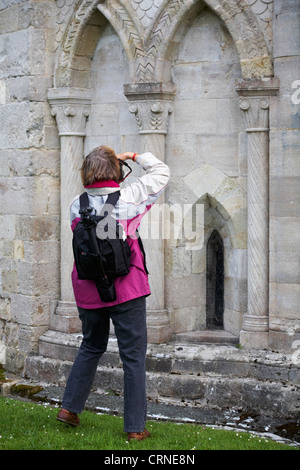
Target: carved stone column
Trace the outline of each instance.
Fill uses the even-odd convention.
[[[240,99],[240,107],[244,112],[248,142],[247,146],[248,156],[248,310],[245,316],[240,337],[240,341],[243,346],[251,348],[268,348],[269,320],[269,109],[271,97],[277,93],[278,87],[277,81],[273,79],[266,80],[252,80],[239,82],[237,89]]]
[[[129,107],[129,111],[135,115],[139,129],[139,133],[142,137],[141,151],[150,151],[164,162],[165,156],[165,135],[167,134],[168,116],[172,109],[172,102],[175,92],[174,84],[150,83],[129,84],[124,86],[124,93],[130,102]],[[161,343],[169,341],[172,335],[172,329],[169,319],[169,313],[165,306],[164,283],[164,240],[161,236],[159,239],[152,239],[149,236],[144,242],[149,272],[149,280],[152,294],[147,300],[147,315],[148,339],[150,343]],[[159,198],[158,204],[164,204],[164,195]]]
[[[77,310],[74,299],[71,281],[71,273],[73,264],[72,241],[72,233],[70,227],[70,206],[74,197],[82,192],[82,185],[79,171],[83,160],[83,146],[86,127],[86,123],[90,110],[91,94],[90,90],[85,89],[67,88],[50,89],[48,95],[48,99],[51,106],[52,115],[56,117],[57,124],[61,143],[61,167],[60,171],[61,185],[61,291],[61,297],[56,309],[53,307],[53,314],[51,320],[51,328],[60,331],[72,332],[73,331],[80,331],[80,327]]]

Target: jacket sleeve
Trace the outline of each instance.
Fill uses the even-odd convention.
[[[126,216],[122,217],[121,213],[119,218],[127,220],[127,231],[128,235],[133,235],[136,229],[139,225],[143,216],[147,213],[152,206],[157,200],[164,190],[168,183],[170,175],[169,167],[157,158],[152,153],[148,152],[138,156],[135,162],[144,169],[146,173],[142,176],[138,178],[131,184],[121,190],[120,202],[126,203],[122,206],[126,208]]]
[[[121,200],[127,203],[137,205],[144,204],[148,204],[152,205],[158,198],[167,185],[169,180],[170,174],[169,167],[157,158],[152,153],[148,152],[137,156],[136,162],[145,170],[146,174],[142,176],[121,191]]]
[[[77,224],[81,219],[80,215],[79,214],[80,205],[79,200],[79,196],[76,196],[76,197],[73,201],[70,208],[70,216],[71,228],[73,232]]]

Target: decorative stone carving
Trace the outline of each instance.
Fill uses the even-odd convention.
[[[89,115],[90,109],[91,94],[90,90],[77,89],[73,88],[63,88],[61,89],[53,89],[49,90],[48,97],[51,107],[51,114],[56,117],[59,132],[59,136],[77,136],[84,137],[85,135],[86,122]]]
[[[74,4],[74,0],[68,0],[64,5],[64,0],[60,0],[57,5],[57,20],[58,26],[57,39],[64,38],[58,48],[54,81],[56,87],[71,85],[73,72],[72,65],[82,32],[97,7],[119,34],[128,58],[132,82],[159,82],[165,80],[166,74],[171,74],[171,67],[170,52],[176,31],[192,10],[199,4],[198,0],[192,0],[188,2],[181,0],[167,0],[163,2],[158,2],[154,0],[134,0],[127,2],[120,0],[109,1],[105,0],[82,0],[77,3],[76,12],[70,17],[70,6]],[[256,16],[245,0],[241,0],[237,3],[230,0],[219,2],[212,0],[206,0],[206,4],[222,19],[234,39],[240,59],[242,71],[244,78],[272,76],[272,64],[266,40],[258,25]],[[249,0],[253,8],[257,6],[258,1],[270,7],[270,0]],[[64,23],[68,23],[62,36],[62,31]]]
[[[251,7],[253,11],[258,17],[263,26],[264,33],[266,37],[270,40],[272,39],[272,22],[273,18],[274,0],[247,0],[247,2]]]
[[[168,118],[169,115],[172,111],[172,104],[175,94],[175,88],[174,84],[151,83],[137,84],[124,85],[124,93],[130,102],[129,107],[129,111],[135,115],[140,134],[167,134]]]
[[[171,113],[171,107],[167,102],[167,104],[160,101],[149,102],[149,101],[131,103],[129,107],[129,111],[135,115],[139,129],[139,134],[147,134],[154,133],[167,134],[167,118],[169,113]]]
[[[86,136],[84,131],[85,127],[86,119],[89,115],[89,111],[87,107],[73,107],[69,105],[63,105],[61,106],[53,106],[51,114],[56,117],[58,127],[60,136],[70,136],[74,135],[81,136]]]
[[[150,25],[153,20],[154,17],[161,6],[161,1],[159,0],[132,0],[132,5],[144,27],[146,28]]]

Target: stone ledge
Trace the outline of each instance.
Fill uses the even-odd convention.
[[[206,329],[208,330],[202,330],[176,334],[176,340],[179,341],[200,344],[198,343],[227,344],[239,344],[239,338],[224,330]]]
[[[250,350],[238,348],[234,345],[215,343],[184,342],[182,336],[167,344],[148,344],[146,362],[148,371],[157,373],[184,374],[218,377],[226,377],[253,378],[260,381],[271,380],[276,382],[300,385],[300,370],[297,364],[294,364],[292,355],[264,350]],[[60,360],[73,362],[82,338],[80,334],[63,333],[49,330],[40,338],[39,349],[39,355],[45,359]],[[121,369],[122,365],[120,359],[116,337],[112,335],[109,340],[107,351],[100,360],[100,366],[115,369]]]

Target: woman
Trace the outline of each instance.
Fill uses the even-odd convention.
[[[169,177],[169,168],[149,152],[138,155],[132,152],[127,152],[117,155],[110,147],[102,146],[93,150],[84,160],[81,171],[82,183],[88,195],[90,205],[99,214],[109,194],[120,190],[120,197],[111,215],[123,225],[131,251],[131,260],[128,275],[115,279],[116,300],[112,302],[102,302],[94,281],[79,279],[75,265],[72,274],[72,281],[75,298],[82,324],[83,340],[74,363],[66,386],[61,410],[56,418],[73,426],[79,425],[78,414],[82,411],[91,389],[100,357],[106,351],[109,335],[110,317],[114,325],[124,372],[124,431],[128,433],[128,439],[143,440],[151,435],[145,428],[146,414],[146,376],[145,363],[147,344],[146,317],[146,298],[150,293],[148,278],[144,257],[135,233],[143,216],[156,201],[168,183]],[[131,184],[121,189],[119,184],[122,179],[121,162],[128,159],[134,161],[144,169],[146,173]],[[71,204],[71,226],[73,231],[80,218],[79,195]]]

